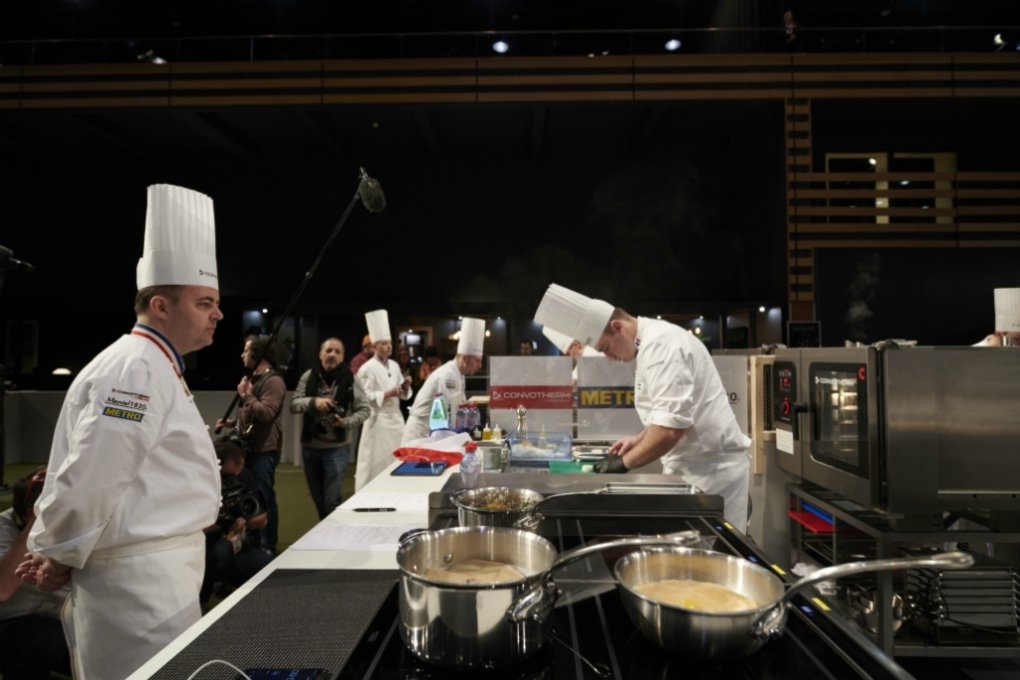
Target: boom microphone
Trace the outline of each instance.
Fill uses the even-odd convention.
[[[33,272],[35,268],[33,264],[14,258],[12,250],[0,245],[0,271],[21,271],[27,273]],[[381,188],[379,188],[379,195],[381,198],[383,207],[385,206],[385,199],[382,195]],[[369,180],[376,183],[378,187],[378,183],[374,180]],[[383,208],[372,211],[377,212]]]
[[[370,212],[375,213],[382,212],[386,206],[386,201],[384,193],[381,186],[377,180],[369,176],[362,166],[359,173],[360,179],[358,189],[358,194],[364,207]]]
[[[359,184],[357,190],[331,232],[323,246],[274,327],[265,344],[266,348],[274,340],[287,317],[289,317],[308,284],[314,275],[326,252],[335,240],[359,200],[369,212],[378,213],[385,209],[385,196],[378,181],[368,176],[364,168],[359,168]],[[224,422],[228,419],[240,400],[240,395],[235,393],[232,401],[222,419]],[[254,367],[248,377],[250,379],[263,358],[261,354],[252,358]],[[214,433],[219,434],[221,428],[217,427]]]

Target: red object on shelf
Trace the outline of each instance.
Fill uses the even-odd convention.
[[[814,533],[833,533],[834,529],[833,524],[809,512],[799,511],[801,512],[790,510],[787,515],[792,519]]]

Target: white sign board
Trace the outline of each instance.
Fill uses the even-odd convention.
[[[582,441],[611,440],[636,433],[643,428],[634,406],[635,362],[620,362],[601,357],[582,357],[578,360],[577,373],[577,439]]]
[[[749,357],[745,356],[713,355],[712,358],[715,364],[742,433],[749,434],[749,408],[748,393],[749,371]]]
[[[526,420],[527,430],[532,433],[540,432],[573,434],[573,407],[572,362],[569,357],[543,357],[494,356],[490,358],[489,395],[490,424],[498,424],[505,434],[516,433],[518,423],[517,408],[522,405],[527,409]]]

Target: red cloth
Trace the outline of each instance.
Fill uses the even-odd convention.
[[[445,462],[450,465],[454,465],[459,464],[463,456],[461,452],[447,451],[441,451],[416,447],[402,447],[394,450],[394,456],[399,459],[407,461],[430,462]]]

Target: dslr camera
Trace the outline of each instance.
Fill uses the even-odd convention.
[[[223,530],[229,529],[237,518],[242,517],[247,521],[265,511],[262,501],[257,492],[246,489],[240,479],[235,475],[221,474],[222,487],[221,504],[216,524]]]
[[[315,423],[314,430],[316,435],[323,437],[328,436],[331,432],[333,427],[332,423],[335,415],[344,417],[344,409],[334,401],[330,401],[330,405],[329,410],[318,419]]]

